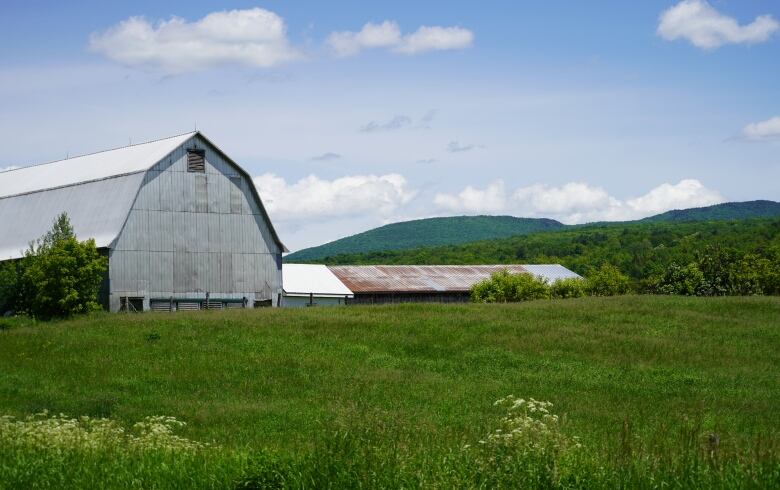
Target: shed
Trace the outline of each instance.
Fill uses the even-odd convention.
[[[109,267],[99,299],[108,310],[163,310],[235,307],[279,304],[282,290],[281,253],[287,251],[274,229],[250,176],[218,147],[198,131],[48,163],[0,172],[0,261],[18,259],[30,243],[47,233],[57,215],[67,212],[79,240],[94,238],[97,246],[108,258]]]
[[[581,278],[577,274],[558,264],[542,265],[387,265],[365,266],[331,266],[330,270],[353,292],[354,298],[351,303],[365,303],[436,302],[468,302],[471,287],[478,282],[488,278],[495,272],[506,270],[510,273],[530,273],[548,282],[566,278]]]
[[[343,284],[330,270],[327,266],[314,264],[283,264],[283,306],[288,307],[345,305],[353,296],[352,291]]]

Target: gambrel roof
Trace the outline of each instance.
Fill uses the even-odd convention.
[[[67,212],[77,236],[81,239],[94,238],[98,248],[110,247],[121,231],[143,182],[145,173],[182,145],[198,135],[235,166],[251,184],[251,176],[198,131],[172,137],[47,163],[0,172],[0,261],[20,257],[31,242],[39,238],[48,231],[57,215]],[[275,240],[282,250],[286,250],[277,235],[254,187],[249,185],[258,202]]]

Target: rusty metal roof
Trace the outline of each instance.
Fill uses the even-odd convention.
[[[379,266],[329,266],[330,270],[354,293],[398,293],[465,292],[469,291],[473,284],[488,278],[492,273],[507,269],[511,273],[529,273],[523,265],[454,265],[432,266]]]

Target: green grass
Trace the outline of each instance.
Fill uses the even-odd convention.
[[[474,443],[494,429],[502,412],[492,401],[509,394],[554,402],[567,436],[580,436],[586,456],[557,458],[554,484],[577,486],[651,486],[652,481],[671,481],[670,486],[707,485],[734,487],[780,483],[778,444],[780,430],[780,298],[702,298],[627,296],[500,305],[421,305],[129,315],[98,315],[55,323],[0,320],[6,328],[0,332],[0,413],[21,417],[46,409],[67,414],[107,417],[128,425],[150,415],[170,415],[188,423],[182,436],[220,446],[210,452],[223,479],[206,481],[210,465],[192,464],[201,487],[231,486],[237,478],[277,468],[287,481],[322,487],[325,481],[341,482],[340,486],[463,486],[500,486],[473,459],[463,460],[459,447]],[[719,434],[717,472],[704,456],[708,433]],[[0,451],[0,486],[20,457]],[[552,485],[519,471],[511,476],[540,486]],[[181,475],[157,485],[184,485]],[[129,479],[136,463],[126,463]]]

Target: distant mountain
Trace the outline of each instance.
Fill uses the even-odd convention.
[[[780,203],[766,200],[757,200],[744,202],[731,202],[704,207],[679,210],[674,210],[639,220],[639,222],[666,222],[689,221],[728,220],[759,218],[766,218],[780,216]]]
[[[543,231],[549,231],[566,228],[564,224],[551,219],[542,219],[520,218],[508,216],[459,216],[422,219],[390,224],[358,234],[340,239],[320,246],[304,249],[286,256],[284,260],[289,263],[300,261],[312,261],[335,255],[390,250],[401,250],[422,247],[448,245],[520,235]]]
[[[284,260],[289,263],[303,261],[320,261],[326,257],[387,251],[394,251],[450,245],[459,245],[471,242],[498,239],[541,232],[607,226],[618,226],[633,223],[666,223],[735,220],[780,217],[780,203],[766,200],[753,201],[725,203],[711,206],[670,211],[636,221],[622,222],[605,222],[568,226],[551,219],[520,218],[508,216],[467,216],[430,218],[391,224],[337,240],[323,245],[302,250],[286,256]]]

